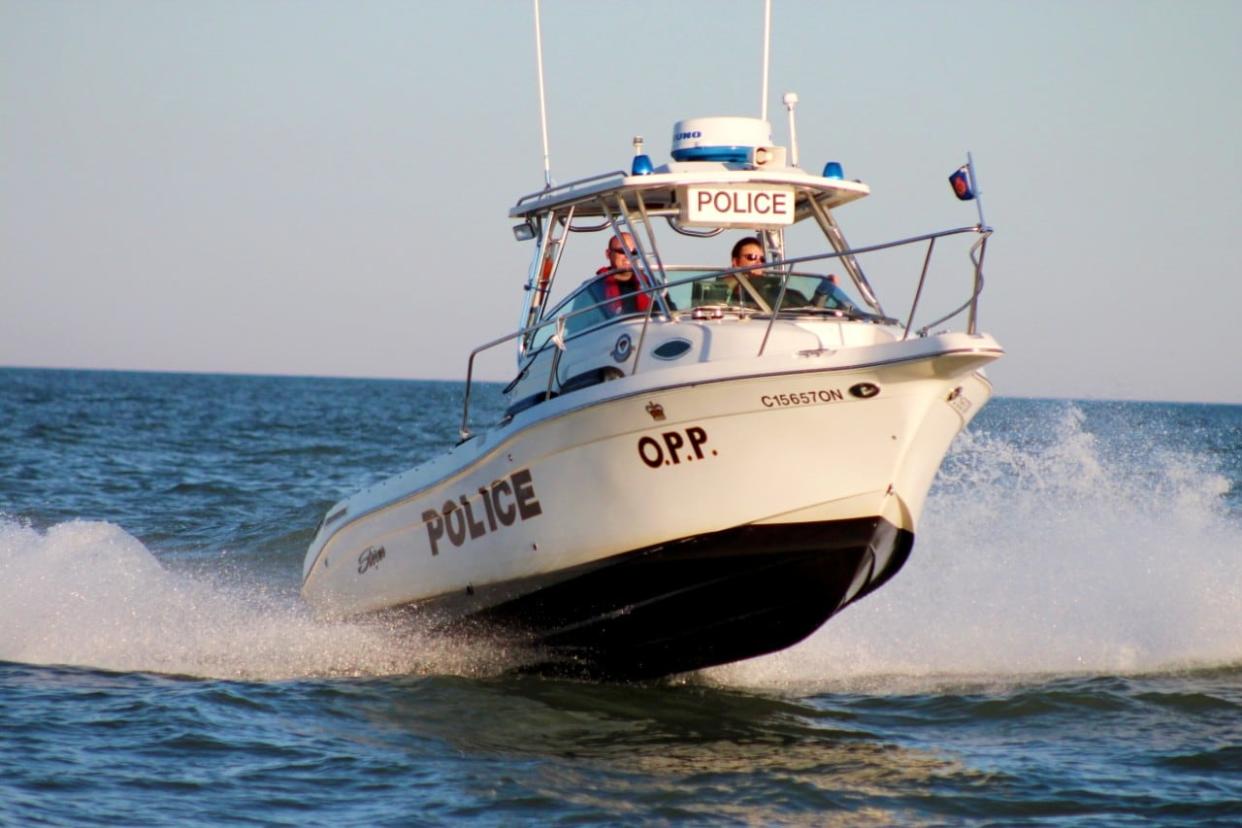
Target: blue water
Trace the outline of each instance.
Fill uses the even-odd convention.
[[[456,438],[461,386],[442,383],[48,371],[0,369],[0,825],[513,825],[574,824],[821,825],[1242,825],[1242,407],[999,399],[956,442],[932,493],[911,561],[895,580],[787,652],[657,683],[615,686],[505,675],[506,655],[482,642],[450,641],[376,625],[317,622],[297,596],[302,555],[325,508],[343,495],[434,455]],[[476,422],[496,414],[495,387],[483,393]]]

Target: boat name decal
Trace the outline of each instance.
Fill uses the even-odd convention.
[[[837,389],[822,389],[818,390],[761,396],[760,401],[763,406],[768,408],[810,405],[840,401],[844,399],[843,393]]]
[[[663,466],[680,464],[683,460],[687,462],[705,459],[706,455],[703,448],[708,439],[707,431],[700,426],[692,426],[685,429],[662,432],[659,440],[651,436],[644,436],[638,440],[637,449],[640,458],[649,467],[654,469]],[[712,449],[710,455],[716,457],[717,451]],[[678,451],[689,446],[683,455]]]
[[[370,546],[365,549],[359,554],[358,559],[357,571],[360,575],[377,566],[386,556],[386,549],[382,546]]]
[[[525,469],[513,472],[508,478],[495,481],[489,486],[478,487],[476,499],[473,495],[461,495],[455,500],[447,500],[439,510],[431,509],[422,512],[422,519],[426,526],[432,556],[439,554],[439,542],[446,537],[454,547],[460,547],[469,539],[476,539],[500,529],[542,514],[542,507],[536,495],[531,471]],[[481,503],[483,512],[476,517],[475,510]]]

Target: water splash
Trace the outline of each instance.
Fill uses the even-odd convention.
[[[708,671],[708,681],[759,686],[905,687],[964,676],[988,677],[1054,673],[1137,673],[1236,663],[1242,658],[1242,550],[1239,546],[1242,522],[1225,504],[1230,483],[1211,456],[1165,448],[1152,435],[1121,428],[1092,433],[1082,407],[1066,403],[1049,418],[1027,418],[995,432],[973,431],[959,436],[933,490],[910,562],[891,584],[836,617],[804,643],[782,653]]]
[[[786,652],[705,672],[708,683],[797,689],[900,688],[981,676],[985,681],[1051,673],[1137,673],[1242,663],[1242,557],[1237,539],[1242,531],[1242,513],[1228,505],[1239,473],[1216,456],[1177,446],[1167,432],[1110,421],[1106,412],[1071,404],[1046,405],[1037,416],[1027,405],[960,436],[937,478],[911,560],[895,580],[833,620],[808,640]],[[306,676],[423,674],[492,675],[513,664],[515,656],[485,642],[460,642],[374,624],[317,621],[293,593],[271,590],[253,570],[211,575],[169,569],[139,541],[114,524],[89,521],[60,522],[43,532],[0,516],[0,660],[227,678],[281,679]]]
[[[106,522],[72,521],[56,525],[43,532],[0,518],[0,660],[219,678],[274,680],[308,676],[365,676],[427,673],[477,675],[500,671],[505,655],[480,642],[472,644],[421,635],[417,631],[374,624],[317,621],[296,596],[276,593],[257,583],[234,583],[166,569],[142,543],[115,525]]]

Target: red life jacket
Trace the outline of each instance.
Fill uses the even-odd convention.
[[[633,290],[624,290],[621,281],[616,278],[616,272],[608,272],[612,269],[602,266],[596,273],[601,276],[608,274],[600,282],[598,288],[598,294],[601,300],[611,300],[604,307],[611,315],[618,315],[624,312],[626,301],[625,297],[632,297],[634,310],[629,312],[646,312],[650,305],[651,299],[649,293],[640,293],[641,288],[636,274],[632,274],[630,280],[626,280],[627,284],[633,284]]]

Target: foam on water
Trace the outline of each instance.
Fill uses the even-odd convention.
[[[1044,419],[1027,415],[1002,430],[963,433],[946,460],[924,514],[912,558],[893,582],[833,619],[807,641],[782,653],[705,672],[704,680],[736,686],[802,689],[914,687],[974,677],[1002,678],[1053,673],[1138,673],[1242,662],[1242,516],[1228,507],[1229,479],[1209,456],[1162,447],[1161,438],[1120,428],[1092,433],[1080,408],[1068,403]],[[317,621],[293,591],[273,591],[252,571],[210,577],[168,568],[141,542],[110,522],[69,521],[42,531],[0,516],[0,660],[214,677],[273,679],[321,675],[493,674],[513,657],[483,642],[463,643],[382,625]]]
[[[273,679],[329,675],[346,676],[403,674],[429,672],[474,675],[496,670],[497,654],[482,644],[474,646],[374,624],[316,621],[297,596],[277,594],[257,583],[229,583],[166,569],[142,543],[112,523],[73,521],[53,526],[46,533],[0,518],[0,660],[220,678]]]
[[[1225,503],[1231,485],[1209,456],[1163,449],[1151,435],[1120,432],[1101,437],[1087,431],[1081,409],[1068,403],[1050,422],[1031,418],[1022,432],[997,435],[969,432],[960,436],[941,471],[924,515],[911,560],[891,583],[827,623],[808,640],[785,652],[708,671],[708,680],[732,684],[787,687],[826,686],[906,689],[958,678],[1057,673],[1143,673],[1242,662],[1242,521]]]

